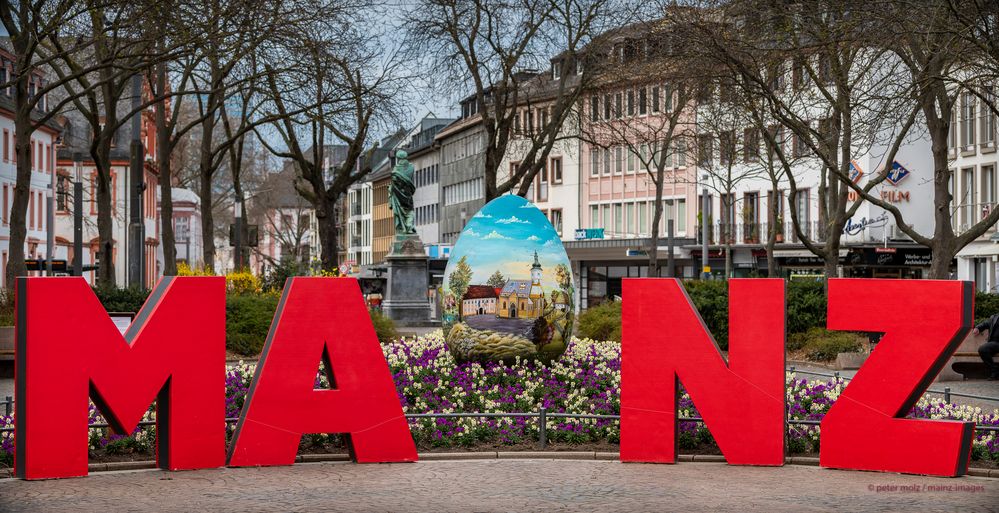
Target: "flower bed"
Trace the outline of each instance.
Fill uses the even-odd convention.
[[[422,337],[404,339],[382,346],[397,387],[398,396],[405,413],[517,412],[535,412],[543,405],[550,412],[581,413],[619,415],[620,347],[618,343],[573,339],[564,356],[549,366],[528,361],[510,365],[470,363],[455,365],[439,332]],[[536,418],[510,418],[410,419],[410,427],[420,449],[473,447],[500,444],[517,446],[536,442],[538,435]],[[787,399],[789,419],[821,420],[845,386],[844,380],[809,381],[788,373]],[[619,421],[548,418],[547,433],[550,441],[563,444],[618,443]],[[152,454],[154,427],[140,427],[132,437],[110,435],[103,429],[91,428],[90,447],[93,455]],[[988,413],[979,408],[944,403],[940,400],[922,398],[909,417],[960,420],[999,427],[999,409]],[[228,369],[226,379],[226,417],[238,417],[255,367],[243,362]],[[718,451],[709,432],[701,423],[681,422],[679,446],[686,451]],[[818,451],[820,427],[788,424],[788,452],[807,453]],[[976,431],[971,458],[999,463],[999,448],[995,433]],[[343,445],[339,436],[311,435],[303,438],[303,451]],[[13,433],[4,433],[0,439],[0,462],[11,464],[13,449]],[[681,417],[698,417],[691,399],[684,393],[679,401]],[[105,422],[91,406],[90,424]],[[13,418],[0,416],[0,427],[13,426]],[[326,386],[326,377],[319,373],[316,387]]]

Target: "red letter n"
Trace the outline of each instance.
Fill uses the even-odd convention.
[[[88,398],[92,399],[111,427],[119,434],[131,434],[155,399],[157,419],[157,461],[160,468],[175,470],[217,467],[224,465],[225,427],[225,283],[222,277],[167,277],[160,281],[125,334],[121,334],[83,278],[44,278],[19,278],[16,283],[16,365],[15,472],[19,478],[36,479],[84,476],[88,469]]]
[[[349,433],[353,458],[359,462],[387,462],[416,461],[417,453],[388,366],[373,328],[356,280],[343,278],[292,278],[287,281],[230,447],[229,466],[289,465],[294,462],[302,434],[314,433]],[[315,380],[321,360],[330,374],[332,390],[315,390]]]
[[[828,286],[828,329],[885,333],[883,337],[856,375],[845,388],[822,421],[821,432],[820,465],[826,467],[948,476],[964,475],[969,460],[974,423],[952,421],[904,419],[971,328],[974,296],[971,282],[932,280],[832,279]]]
[[[729,281],[729,360],[727,364],[680,282],[674,279],[626,279],[623,291],[623,316],[620,456],[622,461],[672,463],[676,461],[678,437],[678,384],[682,383],[728,462],[741,465],[782,465],[784,460],[785,392],[784,348],[785,326],[784,281],[779,279],[735,279]]]

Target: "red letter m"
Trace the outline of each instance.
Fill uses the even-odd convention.
[[[160,281],[123,338],[86,282],[80,278],[19,278],[16,289],[16,476],[27,479],[57,478],[87,475],[88,465],[88,398],[92,399],[113,429],[120,434],[132,433],[154,399],[157,405],[157,462],[161,468],[174,470],[223,466],[225,459],[225,283],[222,277],[167,277]]]
[[[783,281],[779,279],[737,279],[729,281],[729,356],[726,362],[679,281],[672,279],[629,279],[624,282],[622,360],[621,432],[620,455],[622,461],[675,463],[677,450],[678,384],[682,382],[729,464],[782,465],[784,461],[785,376],[784,365],[785,306]]]

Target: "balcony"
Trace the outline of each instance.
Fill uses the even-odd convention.
[[[954,212],[952,216],[952,226],[956,234],[960,234],[969,230],[975,225],[990,215],[990,214],[997,206],[997,202],[981,202],[977,203],[954,204]],[[997,225],[992,225],[987,228],[983,236],[989,236],[997,231]]]
[[[715,223],[709,227],[708,245],[722,245],[727,244],[738,245],[742,244],[749,245],[763,245],[767,243],[771,224],[764,222],[754,223]],[[778,227],[776,243],[800,243],[792,222],[784,222]],[[824,228],[817,222],[812,221],[806,224],[804,232],[809,239],[815,242],[824,242]],[[695,229],[697,242],[701,243],[701,229],[698,225]]]

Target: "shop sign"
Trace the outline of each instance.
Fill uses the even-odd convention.
[[[896,186],[911,173],[907,168],[897,161],[893,161],[891,168],[887,174],[886,180],[894,186]]]
[[[932,254],[928,248],[879,248],[856,248],[852,250],[848,258],[847,264],[858,266],[886,266],[893,267],[914,266],[923,267],[930,266],[932,262]]]
[[[864,172],[857,162],[855,160],[851,160],[849,167],[849,176],[850,180],[854,183],[858,183],[864,174]]]
[[[313,433],[346,433],[356,462],[408,462],[418,457],[388,366],[354,278],[299,277],[288,279],[235,430],[226,449],[225,398],[225,281],[223,277],[166,277],[161,280],[126,333],[120,334],[89,285],[81,277],[29,277],[16,280],[15,476],[38,479],[84,476],[88,470],[88,398],[118,433],[133,432],[154,401],[157,415],[157,465],[167,470],[293,465],[303,435]],[[679,432],[678,387],[682,382],[729,465],[782,466],[785,461],[786,407],[785,374],[786,285],[783,279],[729,279],[729,353],[723,356],[679,280],[662,278],[623,279],[620,460],[625,462],[676,463]],[[973,282],[924,280],[830,279],[827,284],[827,327],[831,330],[880,332],[886,335],[821,421],[820,467],[946,476],[966,474],[974,431],[972,422],[904,418],[972,327]],[[856,315],[856,305],[887,305],[907,315]],[[336,380],[333,390],[314,389],[318,363]],[[51,322],[52,303],[61,304],[61,322]]]
[[[843,229],[843,233],[847,235],[856,235],[869,227],[881,227],[886,225],[889,219],[889,216],[887,212],[882,212],[882,214],[876,218],[870,218],[862,217],[858,222],[854,222],[853,218],[848,219]]]
[[[575,240],[583,240],[600,239],[604,239],[604,228],[586,228],[584,229],[575,229]]]

